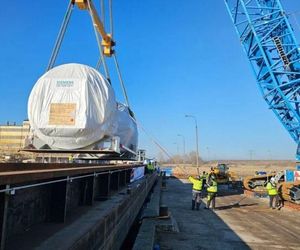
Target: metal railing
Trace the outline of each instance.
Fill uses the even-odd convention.
[[[101,172],[93,172],[95,173],[85,175],[72,177],[68,176],[65,178],[57,180],[41,182],[39,183],[24,185],[15,187],[11,187],[9,186],[11,185],[7,184],[5,189],[1,189],[0,192],[1,193],[6,193],[10,195],[14,195],[17,190],[19,190],[29,188],[46,185],[56,183],[67,181],[68,182],[72,182],[73,180],[86,178],[89,177],[96,177],[99,175],[108,174],[112,174],[116,172],[127,171],[125,170],[130,170],[133,168],[125,168],[127,169],[112,170]]]

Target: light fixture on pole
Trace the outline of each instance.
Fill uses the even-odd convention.
[[[199,173],[199,156],[198,141],[198,131],[197,120],[195,116],[193,115],[185,115],[186,118],[193,118],[195,122],[196,139],[196,153],[197,159],[196,158],[197,169]]]

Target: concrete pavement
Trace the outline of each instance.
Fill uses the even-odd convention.
[[[217,210],[213,211],[203,209],[205,203],[202,203],[200,211],[195,210],[191,211],[191,185],[187,180],[169,179],[167,182],[167,188],[162,193],[162,203],[167,205],[172,215],[177,222],[180,233],[164,232],[156,232],[156,243],[159,244],[161,250],[182,249],[186,250],[193,249],[281,249],[300,249],[300,214],[296,211],[290,211],[286,209],[280,211],[268,209],[266,202],[260,199],[247,197],[239,203],[241,206],[231,206],[244,197],[239,194],[220,197],[217,197]]]

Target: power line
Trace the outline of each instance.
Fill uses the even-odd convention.
[[[145,134],[149,137],[150,141],[162,151],[165,155],[171,159],[172,157],[170,153],[158,142],[158,140],[148,133],[145,129],[140,123],[136,121],[137,126],[143,130]]]

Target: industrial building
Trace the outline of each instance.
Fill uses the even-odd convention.
[[[8,121],[6,125],[0,125],[0,150],[5,152],[14,151],[18,150],[24,147],[26,137],[28,136],[30,129],[29,121],[25,119],[21,125],[17,125],[16,123],[10,124]]]

